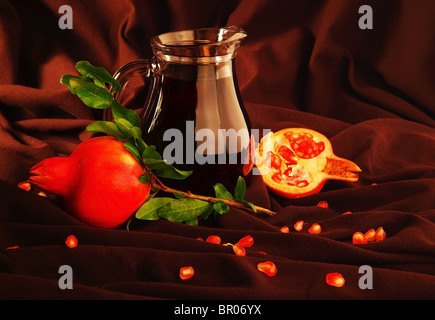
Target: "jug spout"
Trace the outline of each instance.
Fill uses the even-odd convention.
[[[239,47],[242,40],[247,37],[247,33],[242,29],[238,27],[234,26],[233,26],[225,28],[221,28],[219,32],[219,42],[221,43],[222,47],[223,54],[230,53],[234,56],[236,52]]]
[[[241,42],[248,34],[242,29],[234,25],[229,27],[215,28],[204,28],[172,32],[167,33],[153,37],[150,42],[155,56],[161,60],[169,62],[186,63],[216,63],[231,60],[236,54]]]
[[[219,30],[219,41],[222,41],[226,43],[232,43],[236,41],[240,42],[242,40],[247,37],[247,33],[242,29],[240,27],[234,26],[229,26],[231,27],[221,28]]]

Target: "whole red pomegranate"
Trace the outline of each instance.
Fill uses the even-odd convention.
[[[145,202],[150,192],[150,185],[141,183],[138,178],[144,171],[137,161],[125,148],[122,142],[113,137],[105,136],[89,139],[79,144],[69,157],[54,157],[45,159],[34,166],[30,171],[32,175],[28,182],[47,192],[57,194],[64,199],[66,208],[69,213],[91,226],[107,228],[116,228],[122,224]]]

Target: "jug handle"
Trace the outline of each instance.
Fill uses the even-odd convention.
[[[108,88],[115,100],[116,98],[122,105],[122,101],[119,100],[130,79],[138,76],[148,80],[149,86],[147,97],[144,104],[141,109],[140,117],[142,122],[143,117],[147,115],[147,112],[153,104],[155,93],[158,92],[157,88],[160,82],[158,73],[154,72],[157,68],[157,64],[154,59],[138,59],[127,63],[121,67],[114,73],[113,78],[117,80],[121,85],[121,89],[117,92],[113,92],[112,87]],[[107,121],[113,121],[110,109],[105,109],[103,117]]]

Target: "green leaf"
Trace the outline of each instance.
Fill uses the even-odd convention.
[[[152,145],[151,146],[147,146],[143,152],[142,153],[142,158],[145,164],[151,169],[159,169],[163,168],[167,166],[166,162],[162,159],[161,155],[156,151],[155,152],[155,147],[156,146]]]
[[[128,138],[132,138],[134,139],[134,143],[138,149],[141,156],[142,153],[147,147],[146,143],[143,141],[142,136],[142,132],[140,128],[135,126],[130,122],[126,119],[121,117],[117,117],[114,121],[117,126],[123,137]]]
[[[139,127],[135,126],[132,126],[130,129],[131,133],[135,140],[135,141],[142,140],[142,131]]]
[[[257,210],[254,204],[245,200],[237,200],[237,202],[239,202],[249,206],[254,212],[257,212]]]
[[[146,173],[139,176],[139,181],[144,184],[148,183],[148,182],[150,178],[149,173]]]
[[[120,104],[117,100],[113,100],[111,107],[112,115],[115,120],[120,118],[124,119],[129,122],[132,126],[140,127],[140,120],[139,116],[134,110],[125,108],[124,106]]]
[[[166,197],[156,197],[146,201],[137,211],[135,215],[137,219],[146,220],[156,220],[160,218],[158,214],[159,210],[163,207],[165,206],[169,203],[174,200],[174,199]]]
[[[158,215],[162,218],[175,222],[182,222],[189,221],[195,218],[200,215],[204,212],[209,209],[212,204],[206,201],[196,199],[186,198],[180,199],[174,199],[159,210]]]
[[[155,170],[154,174],[160,177],[173,179],[182,180],[186,178],[192,174],[192,171],[185,171],[177,169],[171,165],[167,164],[160,154],[156,150],[155,145],[151,145],[146,147],[142,154],[142,158],[144,162],[150,169]]]
[[[142,131],[139,127],[135,126],[133,126],[130,130],[130,131],[132,134],[135,141],[135,143],[139,149],[141,153],[147,148],[147,144],[145,142],[142,137]]]
[[[208,209],[203,212],[200,217],[203,220],[209,219],[208,218],[211,212],[213,212],[213,205],[211,204]]]
[[[150,170],[153,170],[160,169],[164,168],[168,166],[164,160],[152,159],[146,159],[142,158],[143,161]]]
[[[185,195],[185,194],[180,193],[176,192],[173,193],[173,194],[175,198],[179,199],[187,197]]]
[[[72,94],[76,94],[75,93],[70,86],[70,79],[73,77],[77,77],[69,74],[66,75],[63,75],[60,79],[60,83],[66,85],[67,85],[70,90]]]
[[[76,63],[76,69],[84,76],[92,79],[97,86],[105,88],[106,82],[112,86],[112,92],[118,92],[121,88],[120,83],[109,74],[106,69],[100,67],[96,67],[91,64],[87,61],[83,60]]]
[[[240,176],[239,175],[237,182],[234,192],[234,195],[237,200],[243,200],[244,197],[246,192],[246,183],[244,179]]]
[[[162,160],[162,158],[160,154],[156,151],[156,147],[153,145],[151,145],[146,147],[142,154],[142,158],[147,159],[153,159]]]
[[[132,124],[125,119],[121,118],[118,118],[114,120],[119,129],[123,134],[124,136],[128,137],[133,138],[133,135],[131,131],[132,125]]]
[[[180,170],[176,168],[171,165],[166,164],[165,168],[157,169],[155,171],[155,175],[159,176],[160,177],[178,180],[183,180],[190,176],[192,173],[192,171],[186,171]]]
[[[96,132],[100,132],[115,136],[119,138],[125,138],[124,134],[121,131],[115,123],[108,121],[102,121],[98,120],[93,122],[86,127],[86,131],[89,132],[95,133]]]
[[[126,141],[124,144],[125,149],[131,153],[140,164],[140,153],[138,149],[135,145],[130,142]]]
[[[89,82],[87,78],[85,77],[80,77],[67,74],[69,75],[63,75],[60,80],[60,84],[61,83],[67,86],[71,93],[75,95],[76,93],[73,89],[70,84],[70,80],[73,78],[80,79],[84,81],[88,81]]]
[[[190,220],[185,221],[185,224],[194,226],[198,226],[198,220],[196,216],[195,218],[194,218]]]
[[[214,185],[214,188],[217,199],[218,198],[229,200],[234,200],[233,196],[231,194],[222,183],[218,183]]]
[[[82,101],[86,105],[92,108],[99,109],[105,109],[111,107],[113,99],[112,94],[105,89],[98,86],[92,83],[86,81],[79,78],[70,78],[69,82],[71,89]]]
[[[230,208],[229,206],[221,201],[216,201],[215,203],[214,201],[213,208],[214,210],[221,215],[228,213]]]

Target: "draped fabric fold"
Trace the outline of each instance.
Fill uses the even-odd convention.
[[[435,89],[435,3],[430,0],[409,1],[271,1],[257,0],[225,1],[146,1],[124,0],[64,1],[48,0],[26,1],[0,0],[0,298],[5,299],[435,299]],[[329,138],[337,155],[354,161],[363,170],[357,183],[329,181],[320,193],[296,200],[285,199],[270,193],[259,176],[252,176],[247,184],[246,200],[278,212],[271,218],[233,208],[228,214],[195,227],[167,221],[133,221],[129,227],[116,230],[94,229],[77,220],[66,212],[60,199],[51,196],[45,198],[17,187],[19,182],[27,179],[31,167],[46,157],[69,155],[79,143],[91,137],[85,130],[86,125],[102,117],[101,112],[87,108],[58,81],[62,75],[74,73],[76,61],[86,60],[113,73],[124,64],[135,59],[151,58],[150,37],[169,31],[236,24],[248,33],[236,57],[237,76],[242,97],[254,128],[277,130],[290,127],[307,127],[320,132]],[[217,245],[196,239],[218,234],[224,243],[235,243],[249,233],[255,241],[245,257],[236,256],[230,246]],[[352,234],[379,227],[386,231],[386,240],[357,245],[352,243]],[[74,271],[74,290],[60,290],[58,282],[60,265],[69,265]],[[59,29],[59,7],[65,4],[73,9],[73,29]],[[362,15],[357,9],[369,4],[373,12],[373,29],[360,29],[358,23]],[[373,271],[373,289],[361,290],[359,267],[369,265]],[[347,281],[342,288],[330,287],[324,278],[330,272],[340,272]],[[257,263],[267,260],[274,262],[279,272],[271,278],[256,269]],[[179,267],[194,266],[195,277],[184,281],[179,278]],[[77,248],[69,249],[64,242],[71,233],[79,240]],[[317,235],[308,234],[307,229],[314,223],[319,223],[323,231]],[[306,223],[299,233],[292,227],[300,219]],[[317,207],[318,201],[328,201],[329,208]],[[289,226],[290,234],[279,232],[282,226]]]

